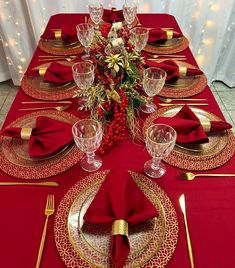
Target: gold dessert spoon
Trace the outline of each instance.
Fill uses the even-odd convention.
[[[202,176],[203,177],[232,177],[234,176],[235,178],[235,174],[229,174],[223,173],[225,174],[221,173],[217,174],[216,173],[212,174],[214,173],[210,174],[208,173],[196,174],[189,172],[182,172],[181,171],[180,176],[183,178],[187,180],[192,180],[196,177]]]
[[[175,98],[173,99],[169,98],[159,97],[159,101],[160,100],[163,102],[167,103],[171,103],[171,102],[176,100],[183,101],[205,101],[208,99],[200,99],[186,98]]]

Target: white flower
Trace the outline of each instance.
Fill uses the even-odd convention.
[[[112,28],[110,28],[116,31],[120,30],[120,28],[121,30],[123,26],[122,22],[116,22],[112,24]]]
[[[122,38],[120,37],[121,38],[117,38],[111,41],[112,47],[117,48],[115,47],[120,47],[124,45],[124,42]]]

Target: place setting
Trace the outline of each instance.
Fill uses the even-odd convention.
[[[83,51],[83,47],[79,40],[78,40],[76,28],[72,28],[65,25],[58,29],[49,29],[47,28],[42,35],[40,40],[39,41],[38,45],[41,50],[50,54],[55,55],[72,55],[80,53]]]
[[[149,37],[147,43],[147,44],[143,50],[149,53],[158,54],[170,54],[168,53],[174,54],[180,52],[184,50],[188,47],[189,43],[187,38],[182,34],[178,32],[175,31],[174,28],[163,28],[157,27],[159,28],[149,28]]]
[[[56,246],[61,258],[67,267],[78,267],[86,265],[90,266],[109,267],[120,264],[124,267],[133,267],[146,265],[146,267],[153,265],[164,268],[174,252],[177,243],[178,233],[178,226],[176,212],[170,200],[164,191],[156,184],[149,179],[144,175],[119,168],[116,169],[99,171],[85,177],[73,186],[69,190],[60,202],[56,212],[54,230]],[[114,251],[110,250],[110,244],[118,248]],[[120,226],[126,226],[121,235],[120,230]],[[113,211],[109,211],[109,203],[113,205]],[[125,185],[126,193],[121,185]],[[135,197],[138,192],[138,202]],[[101,212],[96,214],[97,209]],[[125,215],[129,215],[127,219]]]
[[[234,153],[235,149],[235,142],[233,134],[231,130],[231,125],[214,114],[206,111],[200,108],[192,107],[183,104],[180,106],[173,106],[161,108],[151,114],[145,121],[143,129],[143,133],[146,133],[147,129],[154,123],[160,123],[172,126],[177,131],[177,137],[176,144],[170,155],[164,158],[164,161],[171,165],[184,169],[201,171],[208,170],[221,166],[225,163],[230,160]]]
[[[172,98],[182,98],[191,97],[203,91],[207,85],[207,79],[205,75],[201,70],[194,66],[188,63],[183,61],[179,61],[179,58],[175,58],[174,61],[170,56],[168,59],[162,58],[156,62],[155,59],[149,58],[145,60],[147,67],[155,67],[163,69],[167,74],[166,81],[163,88],[159,93],[159,96],[163,97]]]
[[[1,170],[14,177],[26,180],[31,179],[39,179],[48,178],[64,171],[70,168],[80,160],[83,154],[74,144],[72,133],[72,126],[78,119],[77,117],[69,113],[56,111],[44,110],[40,110],[20,117],[11,123],[2,130],[0,135],[1,143],[0,148]]]

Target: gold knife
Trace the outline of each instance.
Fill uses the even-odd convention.
[[[39,186],[58,186],[60,185],[56,182],[49,181],[47,182],[0,182],[0,186],[10,186],[14,185],[16,186],[20,185]]]
[[[163,107],[170,106],[184,106],[186,104],[190,106],[208,106],[208,104],[206,103],[160,103],[157,105],[161,106],[165,106]]]
[[[179,202],[184,219],[186,233],[187,243],[189,255],[190,262],[191,268],[194,268],[194,262],[192,249],[190,236],[189,233],[187,221],[186,212],[185,202],[185,198],[184,194],[182,194],[179,199]]]

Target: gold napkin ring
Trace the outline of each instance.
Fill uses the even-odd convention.
[[[55,38],[56,39],[61,39],[62,34],[61,30],[57,30],[54,32]]]
[[[210,121],[204,120],[199,122],[201,123],[201,124],[203,128],[203,129],[206,133],[210,132],[211,126],[211,125]]]
[[[186,76],[187,72],[187,67],[181,66],[179,66],[179,72],[180,76]]]
[[[40,76],[44,76],[46,72],[47,68],[48,67],[43,67],[39,68],[39,74]]]
[[[172,39],[173,37],[173,31],[172,30],[168,30],[166,31],[167,37],[167,39]]]
[[[32,133],[32,128],[22,128],[20,134],[22,140],[29,140]]]
[[[124,220],[115,220],[112,225],[112,235],[123,235],[128,236],[128,222],[127,222]]]

